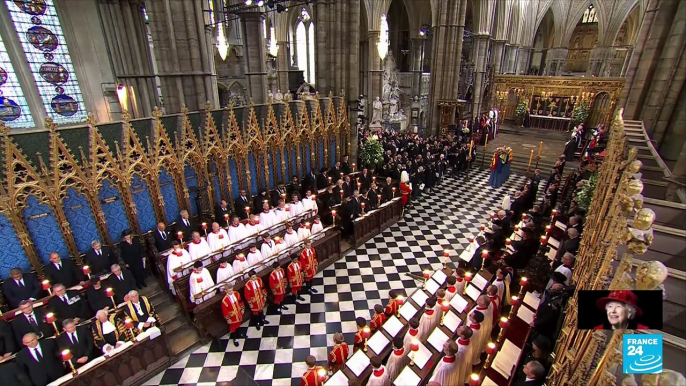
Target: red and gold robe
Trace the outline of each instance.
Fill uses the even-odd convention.
[[[358,349],[363,349],[365,345],[365,340],[362,335],[363,328],[359,328],[355,335],[354,340],[354,352]]]
[[[286,291],[286,287],[285,274],[282,268],[275,268],[269,277],[269,281],[270,287],[272,291],[273,297],[273,301],[275,304],[279,304],[283,301]]]
[[[302,267],[301,263],[291,262],[287,269],[288,278],[292,293],[294,294],[301,290],[303,283]]]
[[[245,288],[245,293],[246,299],[250,306],[252,312],[256,315],[263,310],[266,302],[266,292],[261,278],[257,278],[254,280],[250,280],[246,283]]]
[[[400,305],[396,299],[390,299],[384,311],[387,317],[393,316],[398,314],[398,309],[399,311]]]
[[[318,366],[313,367],[315,368],[308,368],[306,372],[303,375],[301,379],[301,386],[320,386],[324,383],[320,381],[317,372],[322,367]]]
[[[316,253],[314,247],[308,247],[303,250],[299,256],[299,260],[303,267],[305,274],[305,281],[310,282],[317,273],[318,266],[318,262],[316,258]]]
[[[334,373],[344,366],[349,354],[349,349],[348,344],[344,342],[340,344],[335,344],[331,351],[329,355],[329,370]]]
[[[222,301],[222,310],[224,317],[229,325],[230,332],[235,332],[240,326],[242,322],[245,309],[244,304],[240,296],[236,291],[231,296],[225,295]]]
[[[381,329],[382,325],[384,324],[386,320],[386,316],[384,312],[380,314],[375,314],[372,318],[370,325],[370,328],[372,332],[374,332]]]

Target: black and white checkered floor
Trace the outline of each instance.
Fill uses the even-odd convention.
[[[240,341],[240,346],[236,348],[227,336],[203,346],[148,381],[143,385],[212,385],[233,380],[238,371],[243,371],[260,385],[300,385],[300,379],[306,368],[304,361],[308,355],[313,355],[325,366],[334,333],[342,331],[348,344],[352,346],[356,329],[355,318],[360,316],[370,321],[374,305],[387,303],[389,289],[404,288],[409,293],[420,284],[404,273],[421,274],[422,269],[440,269],[443,249],[452,249],[451,258],[457,262],[458,255],[468,244],[468,238],[478,232],[478,228],[495,208],[499,208],[505,194],[513,195],[515,187],[521,187],[525,177],[514,174],[501,188],[493,189],[488,184],[488,171],[471,172],[471,182],[465,184],[462,179],[447,178],[433,194],[427,195],[400,221],[315,276],[314,283],[319,293],[312,296],[305,294],[306,301],[296,306],[290,305],[283,315],[271,314],[266,317],[271,324],[258,331],[253,327],[248,328],[248,338]]]

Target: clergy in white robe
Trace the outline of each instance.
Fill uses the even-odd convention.
[[[420,323],[418,318],[414,317],[408,321],[409,328],[403,339],[403,345],[404,349],[408,352],[408,355],[413,355],[410,353],[411,347],[411,343],[413,339],[420,340],[420,334],[419,329]]]
[[[457,292],[456,284],[457,280],[457,278],[453,276],[449,276],[447,279],[447,283],[445,299],[449,302],[450,302]]]
[[[228,235],[226,231],[220,227],[218,223],[214,222],[212,225],[212,230],[207,236],[207,241],[209,246],[212,251],[217,251],[225,247],[230,244]]]
[[[245,227],[239,220],[238,216],[234,216],[231,225],[229,226],[228,233],[229,239],[231,243],[235,243],[243,240],[247,235]]]
[[[259,220],[262,227],[266,229],[274,225],[279,222],[276,214],[269,207],[269,203],[264,203],[262,212],[259,215]]]
[[[222,262],[219,267],[217,271],[217,278],[216,283],[220,283],[225,281],[233,276],[234,276],[234,272],[233,267],[226,262]]]
[[[457,343],[451,340],[447,340],[443,347],[444,356],[437,365],[429,381],[435,381],[442,385],[462,385],[459,381],[459,364],[456,359],[456,354],[458,351],[458,347]]]
[[[320,216],[316,215],[313,220],[311,228],[311,235],[315,235],[323,231],[323,224],[321,223]]]
[[[261,252],[257,249],[257,244],[250,245],[251,246],[247,256],[247,260],[250,266],[255,266],[259,264],[263,259]]]
[[[487,289],[487,294],[490,301],[490,307],[492,311],[492,325],[494,325],[499,321],[501,310],[501,301],[498,297],[498,288],[494,285],[490,285]]]
[[[465,290],[465,287],[467,283],[465,279],[462,277],[458,275],[457,277],[456,275],[456,285],[455,283],[456,293],[459,294],[464,294]]]
[[[498,296],[502,301],[501,307],[509,304],[510,294],[510,290],[509,290],[511,278],[508,271],[501,268],[496,271],[496,279],[493,283],[498,289]]]
[[[408,349],[405,349],[404,344],[404,340],[402,336],[397,336],[393,341],[393,349],[388,358],[386,366],[386,371],[388,372],[390,381],[395,380],[400,373],[410,361],[408,354]]]
[[[289,224],[286,229],[286,231],[284,235],[284,240],[285,244],[284,248],[289,248],[299,242],[300,240],[297,233],[293,230],[293,227]]]
[[[201,238],[199,232],[193,232],[192,237],[192,241],[188,245],[188,252],[192,261],[199,260],[197,259],[203,258],[211,254],[212,251],[209,245],[205,239]]]
[[[196,261],[194,265],[194,269],[190,276],[189,281],[191,299],[195,304],[199,304],[215,296],[216,291],[208,291],[210,287],[214,286],[214,282],[209,271],[203,268],[202,262]]]
[[[318,211],[318,207],[316,201],[316,196],[312,195],[310,191],[308,190],[305,197],[302,200],[303,210],[306,211],[312,211],[313,214],[316,214]]]
[[[260,222],[259,224],[259,219],[257,215],[251,214],[248,222],[245,226],[246,232],[246,236],[249,237],[253,237],[259,234],[259,233],[262,229]]]
[[[419,328],[420,332],[420,340],[424,341],[433,331],[440,321],[440,314],[435,311],[436,302],[436,298],[432,297],[427,299],[425,306],[424,313],[420,319],[420,324]]]
[[[377,356],[375,356],[370,359],[370,363],[372,367],[372,374],[371,374],[367,384],[369,386],[390,386],[392,380],[390,378],[385,366],[382,365],[382,360]]]
[[[457,384],[462,385],[468,383],[468,379],[471,374],[472,366],[471,357],[474,346],[471,342],[471,338],[473,334],[473,330],[469,327],[464,325],[457,328],[457,333],[458,337],[457,341],[458,351],[456,355],[456,361],[458,364],[458,376],[456,376],[455,380],[462,380],[462,382],[457,382]]]
[[[309,227],[309,223],[304,220],[303,220],[297,230],[298,238],[301,241],[309,238],[311,234]]]
[[[261,246],[260,252],[263,258],[265,259],[269,258],[278,253],[278,249],[276,243],[273,241],[268,233],[265,233],[263,236],[264,240]]]
[[[296,217],[305,211],[303,207],[302,203],[297,196],[297,194],[293,194],[293,200],[289,206],[290,216],[292,218]]]
[[[172,250],[167,257],[167,268],[168,284],[171,291],[175,294],[175,291],[173,285],[173,281],[177,278],[183,275],[183,270],[180,268],[184,265],[187,264],[192,260],[188,252],[180,246],[179,242],[175,240],[172,243]]]
[[[476,365],[481,362],[480,357],[482,352],[481,347],[481,342],[485,340],[487,342],[490,337],[482,334],[483,327],[483,323],[484,315],[479,311],[474,311],[469,314],[467,318],[469,321],[469,326],[472,330],[471,344],[473,344],[472,353],[471,364]]]
[[[469,312],[471,313],[477,311],[481,312],[484,317],[482,331],[481,330],[482,336],[486,337],[490,337],[491,332],[493,324],[493,309],[489,296],[485,294],[478,297],[474,308]],[[488,338],[484,338],[487,339],[483,342],[481,342],[483,346],[479,346],[479,348],[485,350],[485,347],[488,342]]]
[[[279,205],[278,207],[274,209],[274,213],[276,217],[277,221],[277,223],[281,223],[287,221],[289,217],[291,217],[290,213],[287,209],[283,200],[280,200]]]
[[[247,273],[250,267],[250,265],[243,254],[241,253],[236,256],[236,257],[232,265],[233,267],[234,274]]]

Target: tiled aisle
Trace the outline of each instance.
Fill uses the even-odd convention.
[[[307,355],[314,355],[323,366],[326,362],[334,333],[343,332],[347,342],[352,345],[356,329],[355,318],[360,316],[370,320],[374,304],[386,304],[390,288],[404,288],[409,293],[420,284],[404,274],[408,272],[418,274],[425,268],[440,269],[442,252],[446,248],[453,249],[452,258],[457,260],[457,254],[467,246],[469,238],[493,209],[498,208],[506,192],[513,196],[514,188],[523,185],[524,177],[514,174],[503,187],[494,190],[487,184],[488,171],[472,172],[470,184],[465,184],[461,179],[446,179],[432,196],[424,195],[424,200],[416,204],[416,209],[405,214],[405,218],[362,246],[354,250],[315,277],[315,287],[320,292],[314,296],[304,295],[306,302],[297,306],[290,305],[283,315],[272,314],[266,317],[272,323],[258,332],[253,326],[248,329],[248,337],[237,347],[225,337],[207,344],[148,381],[144,385],[212,385],[234,379],[239,370],[244,371],[260,385],[300,385],[300,378],[306,368],[304,361]]]

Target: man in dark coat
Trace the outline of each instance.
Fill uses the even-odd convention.
[[[340,172],[344,174],[345,175],[350,174],[352,170],[349,164],[349,157],[348,155],[344,155],[341,163]]]
[[[303,178],[302,189],[304,191],[310,190],[314,192],[317,192],[317,178],[315,174],[314,169],[311,169],[306,175],[304,179]]]
[[[0,378],[9,385],[26,386],[33,386],[30,378],[24,370],[15,362],[5,362],[0,364]]]
[[[4,319],[0,319],[0,360],[8,357],[17,351],[18,347],[11,327]]]
[[[138,288],[147,287],[145,280],[147,275],[144,266],[143,260],[144,258],[141,245],[139,239],[133,235],[131,230],[126,230],[122,232],[122,240],[120,244],[120,253],[122,258],[133,275]]]
[[[285,200],[287,193],[287,191],[283,183],[280,183],[276,188],[275,190],[271,192],[271,201],[270,203],[272,207],[276,208],[279,204],[279,200],[283,199]]]
[[[91,242],[92,248],[86,252],[86,263],[89,267],[91,271],[91,275],[100,275],[109,272],[111,265],[117,263],[117,259],[110,247],[101,245],[99,241],[95,240]]]
[[[40,338],[52,336],[55,332],[53,326],[45,322],[45,311],[40,308],[33,308],[33,302],[29,300],[23,300],[19,306],[21,314],[16,316],[11,323],[15,338],[19,344],[23,336],[28,333],[36,333]]]
[[[316,181],[316,186],[317,190],[320,190],[326,188],[329,184],[328,179],[328,175],[329,177],[328,171],[326,168],[322,168],[317,176]],[[332,180],[333,182],[333,177]]]
[[[382,203],[384,203],[390,201],[394,198],[393,185],[391,177],[387,177],[385,181],[385,186],[384,184],[381,188],[382,196]]]
[[[113,307],[111,300],[106,296],[105,289],[101,281],[99,276],[96,275],[92,277],[90,282],[91,284],[86,290],[86,296],[90,309],[94,313],[107,307]]]
[[[20,302],[24,300],[35,300],[40,298],[43,294],[42,286],[38,281],[35,275],[31,273],[23,273],[20,268],[14,268],[10,270],[10,278],[5,279],[3,285],[3,295],[8,302],[11,308],[15,308],[19,306]]]
[[[58,283],[53,286],[53,297],[51,297],[48,303],[48,309],[56,315],[57,319],[57,325],[61,324],[64,319],[74,319],[78,322],[89,318],[93,315],[87,305],[85,300],[78,291],[71,290],[67,291],[64,285]]]
[[[53,340],[44,340],[38,341],[38,336],[34,333],[28,333],[22,337],[22,342],[25,347],[17,354],[17,362],[30,377],[33,384],[37,386],[44,386],[54,381],[62,376],[65,372],[60,356],[55,343]]]
[[[156,249],[160,252],[165,251],[171,249],[171,243],[175,238],[166,228],[166,224],[163,222],[159,222],[155,231],[151,232],[153,236],[155,244]]]
[[[511,245],[515,252],[511,255],[505,257],[505,261],[508,266],[518,269],[525,268],[530,260],[534,257],[540,244],[533,236],[533,231],[529,228],[522,228],[522,240],[513,241]]]
[[[91,359],[95,358],[94,351],[94,347],[93,336],[90,330],[87,326],[83,326],[77,327],[77,324],[74,319],[65,319],[62,323],[64,333],[57,338],[57,342],[60,352],[64,350],[70,350],[72,356],[72,363],[77,368],[81,367]]]
[[[83,271],[78,269],[74,263],[68,258],[62,260],[57,252],[52,252],[50,255],[50,262],[44,266],[44,271],[46,279],[50,281],[51,284],[60,283],[68,287],[72,287],[78,285],[84,286],[86,277],[83,273]]]
[[[182,231],[183,241],[188,241],[192,238],[192,233],[198,229],[197,223],[191,219],[189,214],[187,210],[180,210],[180,217],[175,226],[177,232]],[[174,239],[178,239],[177,235],[174,235]]]
[[[135,280],[133,274],[128,270],[121,267],[117,264],[112,266],[111,271],[112,275],[108,279],[108,285],[114,290],[114,298],[117,305],[123,303],[128,292],[135,289]]]
[[[239,195],[234,201],[234,207],[236,211],[235,215],[239,216],[241,220],[249,218],[244,208],[250,207],[250,197],[246,196],[246,190],[242,189],[239,191]]]
[[[567,234],[570,239],[563,241],[558,249],[555,257],[555,261],[552,268],[556,268],[563,263],[561,263],[562,256],[567,252],[571,253],[572,255],[576,255],[580,245],[580,239],[578,230],[574,228],[567,228]]]

